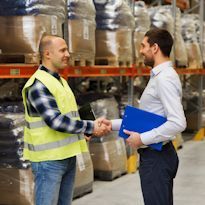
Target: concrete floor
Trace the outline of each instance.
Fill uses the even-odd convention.
[[[180,163],[174,187],[174,205],[201,205],[205,204],[205,141],[196,142],[194,141],[185,141],[182,149],[178,150],[179,160],[180,158]],[[138,171],[134,174],[128,174],[114,180],[110,182],[99,181],[95,181],[93,187],[93,192],[82,197],[74,200],[72,205],[126,205],[144,205],[141,192]]]

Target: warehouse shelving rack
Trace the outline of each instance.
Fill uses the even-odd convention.
[[[129,77],[128,86],[128,103],[131,104],[133,103],[133,81],[136,76],[149,76],[150,69],[144,68],[139,68],[134,65],[130,67],[124,67],[102,66],[92,66],[78,67],[80,66],[72,67],[68,67],[62,70],[61,69],[61,74],[64,78],[87,77],[118,77],[125,76]],[[35,71],[39,66],[35,64],[0,64],[0,79],[24,78],[29,78]],[[198,68],[196,69],[185,69],[179,68],[181,69],[175,68],[179,75],[185,75],[184,79],[187,80],[186,76],[197,75],[199,79],[198,82],[198,91],[200,95],[198,104],[196,107],[199,113],[202,113],[203,107],[202,98],[203,84],[205,72],[205,69]],[[204,20],[204,0],[200,0],[198,7],[199,9],[200,19],[201,23],[200,32],[201,36],[200,37],[201,45],[202,47],[203,35],[203,28],[202,23]],[[172,0],[173,10],[173,17],[176,18],[176,10],[175,12],[176,4],[176,0]],[[201,122],[201,118],[199,115],[199,129],[201,133],[201,129],[202,125]],[[155,0],[160,4],[162,0]],[[204,128],[202,128],[204,134]],[[69,32],[65,32],[66,34]],[[201,46],[201,50],[203,49]],[[66,29],[63,30],[66,31]]]
[[[139,68],[134,65],[131,67],[124,67],[102,66],[85,66],[81,67],[77,66],[73,67],[68,67],[60,71],[61,75],[65,78],[76,77],[106,77],[110,76],[115,77],[126,76],[130,77],[143,76],[149,76],[150,70],[151,69],[145,68]],[[0,79],[19,78],[29,78],[35,71],[38,67],[38,65],[36,64],[0,64]],[[205,75],[205,69],[188,69],[176,68],[177,73],[180,75],[198,75],[202,76]]]

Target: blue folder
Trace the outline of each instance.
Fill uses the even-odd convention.
[[[127,139],[129,136],[123,132],[124,129],[136,132],[141,133],[152,130],[153,128],[157,128],[158,127],[167,121],[167,120],[165,117],[146,111],[143,110],[135,107],[130,106],[126,106],[122,122],[119,132],[119,136],[125,139]],[[151,144],[149,146],[156,150],[161,151],[162,147],[162,142],[159,143]]]

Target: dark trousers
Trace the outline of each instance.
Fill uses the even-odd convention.
[[[154,150],[150,148],[139,149],[138,151],[140,155],[140,162],[139,171],[143,196],[145,205],[173,205],[173,179],[175,178],[178,167],[179,160],[176,152],[171,142],[164,145],[161,152]]]

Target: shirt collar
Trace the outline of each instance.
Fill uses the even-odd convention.
[[[166,69],[166,67],[172,67],[173,66],[171,61],[167,61],[167,62],[162,63],[158,65],[151,70],[151,77],[158,75],[163,69]]]
[[[53,76],[54,77],[58,79],[59,81],[60,79],[60,75],[56,72],[54,72],[46,68],[45,66],[41,65],[39,69],[47,72]]]

